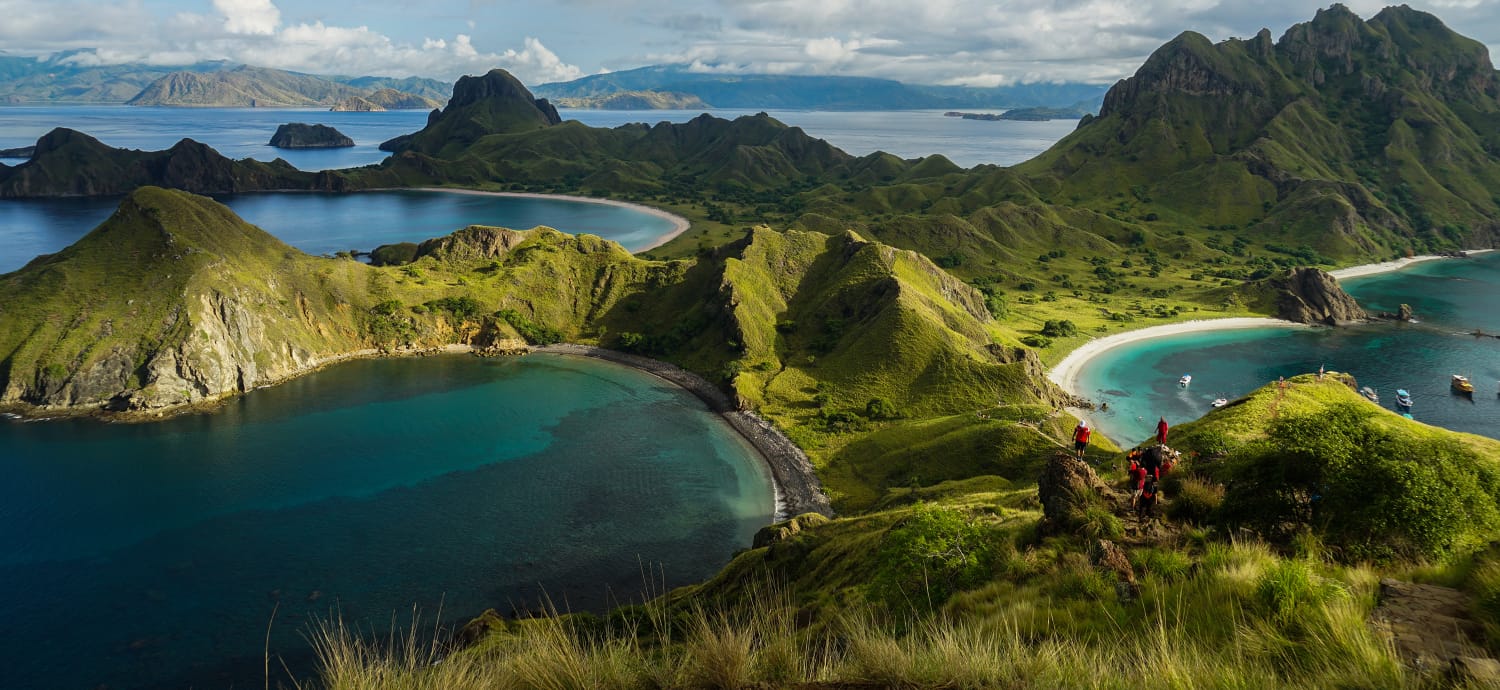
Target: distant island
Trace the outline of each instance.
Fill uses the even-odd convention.
[[[1079,119],[1091,113],[1082,110],[1071,108],[1032,107],[1008,110],[1000,114],[951,111],[943,113],[945,117],[955,117],[967,120],[995,121],[999,120],[1020,121],[1048,121],[1056,119]]]
[[[291,149],[336,148],[353,147],[355,144],[353,140],[336,129],[322,124],[288,123],[279,126],[269,142],[271,147]]]
[[[707,109],[712,107],[697,96],[689,94],[645,90],[647,91],[623,91],[604,95],[575,97],[559,97],[553,101],[556,106],[564,108],[624,110],[680,110]]]
[[[30,158],[35,151],[35,145],[15,148],[4,149],[0,149],[0,158]]]

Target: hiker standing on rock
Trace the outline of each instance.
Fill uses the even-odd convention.
[[[1086,420],[1080,420],[1073,433],[1075,453],[1081,461],[1085,456],[1085,452],[1091,436],[1091,430]]]

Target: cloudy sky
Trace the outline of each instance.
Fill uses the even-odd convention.
[[[1310,18],[1318,5],[1287,0],[968,0],[334,0],[0,0],[0,51],[13,55],[38,55],[67,50],[88,50],[72,59],[84,62],[146,62],[175,65],[212,58],[315,73],[430,76],[445,79],[502,66],[532,84],[659,63],[685,63],[727,71],[880,76],[909,82],[978,85],[1057,80],[1108,82],[1129,75],[1156,46],[1182,31],[1192,29],[1215,39],[1250,36],[1264,26],[1278,36],[1291,24]],[[1465,34],[1500,50],[1500,0],[1436,0],[1408,4],[1434,13]],[[1369,18],[1386,3],[1353,0],[1346,5]]]

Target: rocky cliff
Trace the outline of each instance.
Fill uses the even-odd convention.
[[[279,148],[302,149],[311,148],[335,148],[352,147],[356,144],[352,139],[332,127],[320,124],[289,123],[278,126],[268,145]]]
[[[1295,268],[1283,275],[1269,279],[1267,284],[1276,296],[1276,313],[1279,318],[1306,324],[1340,325],[1366,320],[1370,316],[1338,284],[1337,280],[1325,271],[1315,268]]]

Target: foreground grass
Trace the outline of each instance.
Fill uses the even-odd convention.
[[[339,689],[475,689],[840,687],[964,688],[1037,687],[1119,688],[1418,687],[1422,681],[1401,667],[1392,650],[1366,627],[1376,577],[1366,568],[1337,568],[1313,560],[1278,557],[1262,544],[1212,544],[1181,569],[1159,564],[1142,568],[1142,596],[1128,603],[1116,602],[1113,587],[1078,586],[1078,579],[1096,577],[1073,559],[1062,558],[1045,584],[1016,584],[1003,579],[954,599],[936,615],[917,618],[881,615],[879,607],[852,607],[833,620],[807,626],[789,596],[763,590],[742,601],[757,602],[720,610],[672,609],[661,603],[615,612],[607,622],[588,616],[565,616],[510,622],[475,646],[449,655],[440,644],[419,642],[418,633],[373,640],[334,620],[318,628],[313,636],[322,667],[315,688]]]

